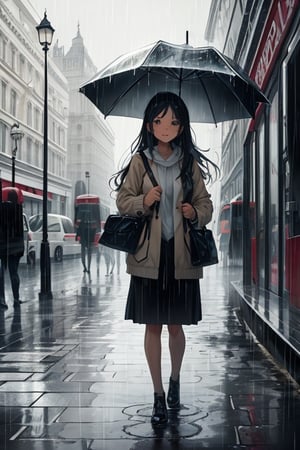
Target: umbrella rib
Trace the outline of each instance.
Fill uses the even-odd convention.
[[[105,114],[104,117],[106,118],[112,112],[115,107],[123,97],[125,97],[130,90],[139,82],[148,75],[149,72],[154,71],[155,71],[154,68],[148,68],[144,73],[144,74],[137,79],[123,92],[119,95],[119,97],[115,99],[113,103]],[[165,68],[162,70],[174,78],[176,77],[180,83],[179,90],[179,96],[181,96],[181,87],[183,78],[182,75],[183,70],[181,69],[180,75],[179,77],[175,70],[172,70],[168,68]]]
[[[182,82],[183,78],[182,76],[183,72],[183,71],[182,67],[180,70],[179,83],[179,97],[181,97]]]
[[[113,103],[109,109],[105,114],[104,116],[105,118],[112,112],[115,107],[120,101],[124,96],[126,96],[129,91],[140,81],[146,76],[148,72],[145,72],[142,76],[135,80],[135,82],[133,83],[115,99]]]
[[[198,76],[200,83],[201,84],[206,96],[207,100],[208,101],[211,112],[215,125],[217,126],[217,122],[216,117],[213,110],[212,104],[205,85],[203,82],[202,78],[201,78],[198,73]]]

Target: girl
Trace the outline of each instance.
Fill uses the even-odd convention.
[[[185,337],[182,325],[197,324],[201,319],[201,305],[199,280],[202,276],[202,269],[191,265],[189,251],[185,242],[184,218],[204,227],[211,219],[213,210],[211,200],[203,180],[211,177],[208,166],[209,160],[197,150],[192,140],[188,110],[182,99],[173,93],[163,92],[155,95],[146,108],[140,134],[132,147],[132,157],[130,163],[111,179],[117,194],[117,207],[121,214],[138,215],[144,214],[150,216],[151,224],[150,236],[136,254],[127,256],[127,271],[131,276],[125,315],[125,319],[130,319],[134,322],[146,324],[144,344],[145,352],[154,388],[154,403],[151,421],[153,425],[164,425],[168,419],[161,369],[161,334],[164,323],[168,327],[171,368],[167,398],[168,408],[173,409],[180,409],[180,394],[179,387],[180,371],[185,349]],[[147,173],[140,155],[143,151],[146,156],[159,186],[153,186]]]

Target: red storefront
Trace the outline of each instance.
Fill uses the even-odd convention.
[[[20,183],[15,183],[15,187],[21,189],[24,197],[24,211],[26,211],[28,215],[31,215],[39,213],[42,211],[43,191],[39,189],[34,188],[24,185]],[[12,186],[11,182],[6,180],[2,179],[1,184],[3,188]],[[53,197],[53,194],[48,192],[48,202],[52,202],[51,201]]]
[[[260,325],[261,330],[256,330],[265,344],[267,339],[278,352],[278,337],[300,357],[300,333],[299,329],[300,305],[300,124],[300,20],[299,0],[286,2],[280,1],[272,2],[250,72],[251,78],[255,80],[270,100],[270,106],[259,108],[255,119],[250,124],[244,146],[244,200],[246,204],[255,203],[255,234],[252,238],[246,223],[250,221],[245,207],[244,222],[245,226],[243,288],[249,296],[241,295],[253,300],[246,301],[252,312],[248,313],[254,319],[253,312],[263,320],[275,334],[272,342],[264,326]]]

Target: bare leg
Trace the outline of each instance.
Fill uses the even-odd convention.
[[[162,382],[161,365],[161,337],[162,325],[153,325],[147,324],[145,330],[145,335],[144,344],[145,352],[152,380],[155,393],[162,394],[164,391]]]
[[[85,263],[85,259],[86,251],[85,247],[82,243],[81,246],[81,259],[84,270],[85,273],[87,270]]]
[[[4,258],[2,259],[0,259],[0,308],[4,308],[7,309],[7,305],[5,301],[5,279]]]
[[[11,284],[13,295],[15,301],[19,300],[19,293],[20,279],[18,273],[19,260],[19,256],[13,255],[9,255],[8,258],[8,267],[10,276]]]
[[[110,249],[106,248],[108,249],[105,249],[104,256],[106,267],[106,276],[109,276],[110,259],[109,251]]]
[[[88,266],[87,268],[88,274],[90,271],[91,262],[92,254],[92,245],[89,244],[87,250],[87,262]]]
[[[110,254],[110,262],[111,266],[110,270],[110,274],[113,274],[114,269],[115,265],[115,258],[114,251],[115,250],[111,249]]]
[[[169,346],[171,361],[171,377],[174,381],[178,380],[185,350],[185,336],[181,325],[168,325],[169,337]]]
[[[122,252],[118,251],[116,252],[117,268],[117,273],[119,276],[120,272],[120,253]]]
[[[96,259],[97,269],[99,272],[100,258],[100,245],[98,244],[96,251]]]

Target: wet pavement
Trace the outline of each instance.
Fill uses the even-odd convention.
[[[0,450],[178,450],[215,449],[296,450],[300,448],[300,388],[274,361],[244,326],[237,307],[232,300],[230,281],[240,277],[235,271],[218,266],[207,268],[201,286],[204,320],[197,326],[185,327],[187,342],[181,377],[181,410],[177,413],[170,414],[168,426],[154,431],[150,422],[153,395],[151,381],[143,350],[144,325],[135,325],[123,319],[129,279],[122,266],[120,273],[107,277],[92,272],[91,280],[82,277],[80,264],[73,270],[78,283],[72,289],[56,292],[53,280],[54,301],[39,302],[38,296],[24,303],[19,310],[11,307],[5,312],[0,311]],[[163,330],[163,372],[166,391],[170,372],[168,352],[167,333]]]

